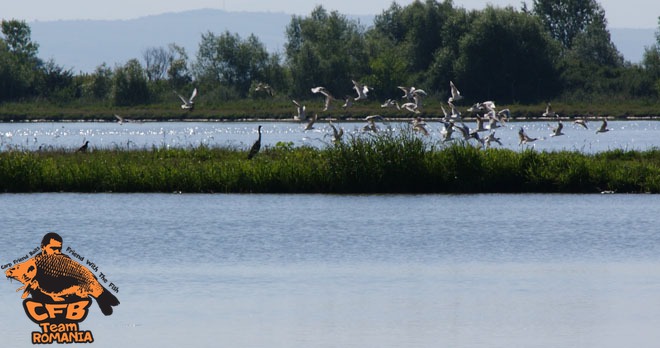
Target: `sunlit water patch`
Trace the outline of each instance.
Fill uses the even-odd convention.
[[[86,141],[90,141],[90,149],[149,149],[153,147],[164,148],[182,148],[203,146],[236,148],[247,150],[257,138],[257,122],[160,122],[126,123],[70,122],[61,123],[41,122],[37,123],[0,123],[0,151],[15,149],[35,151],[42,149],[76,149]],[[564,135],[555,137],[549,136],[556,122],[510,122],[494,130],[502,145],[492,142],[492,146],[519,150],[531,148],[541,151],[565,150],[592,153],[616,149],[629,150],[646,150],[654,148],[660,144],[660,121],[610,121],[608,125],[610,132],[597,134],[596,130],[600,125],[600,121],[589,121],[589,130],[568,121],[564,121]],[[311,130],[305,130],[305,124],[285,121],[275,122],[262,122],[262,146],[274,146],[278,143],[290,143],[296,146],[309,146],[321,148],[331,145],[332,130],[327,121],[320,119]],[[334,122],[337,126],[344,129],[344,138],[374,136],[374,132],[365,132],[363,128],[367,122]],[[429,121],[426,126],[430,136],[416,135],[430,144],[443,144],[441,133],[444,127],[440,122]],[[398,133],[412,128],[405,122],[378,123],[380,132]],[[539,139],[531,143],[520,145],[517,131],[522,127],[530,137]],[[455,131],[452,142],[460,142],[460,135]],[[466,122],[467,127],[475,127],[474,122]],[[482,138],[488,135],[487,131],[479,133]],[[476,140],[469,140],[470,144],[477,146]]]

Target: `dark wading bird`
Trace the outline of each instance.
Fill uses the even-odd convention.
[[[262,126],[260,124],[258,127],[258,138],[252,146],[248,154],[247,159],[249,160],[253,158],[259,151],[261,146],[261,130]]]
[[[76,152],[86,152],[88,148],[89,141],[85,141],[85,143],[79,148],[78,149]]]

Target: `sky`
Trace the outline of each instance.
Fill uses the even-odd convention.
[[[316,5],[321,5],[328,10],[335,10],[343,14],[378,14],[391,5],[393,0],[334,0],[330,1],[298,0],[136,0],[55,0],[2,0],[0,4],[0,18],[25,20],[25,22],[78,19],[110,20],[123,19],[131,19],[170,12],[179,12],[188,10],[208,8],[230,11],[257,11],[280,12],[302,15],[309,14]],[[658,17],[660,17],[660,0],[599,0],[600,5],[605,9],[608,22],[610,28],[658,28]],[[453,0],[454,6],[469,9],[482,9],[487,5],[521,7],[522,0],[490,0],[486,1],[474,0]],[[397,0],[398,5],[406,6],[414,0]],[[532,0],[524,0],[531,8]]]

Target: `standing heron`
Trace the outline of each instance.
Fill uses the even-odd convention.
[[[249,160],[253,158],[259,151],[261,146],[261,130],[262,126],[260,124],[258,127],[258,138],[252,146],[248,154],[247,159]]]
[[[87,152],[88,148],[89,141],[85,141],[85,143],[79,148],[78,149],[76,152]]]

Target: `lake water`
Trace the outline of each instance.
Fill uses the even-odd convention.
[[[325,147],[330,144],[332,131],[327,121],[321,120],[315,124],[315,129],[305,131],[302,123],[282,121],[250,122],[152,122],[138,123],[76,122],[0,123],[0,151],[15,149],[35,150],[53,148],[76,149],[88,140],[92,149],[139,149],[157,147],[188,147],[201,145],[231,147],[247,150],[257,138],[257,124],[263,124],[263,146],[274,146],[279,142],[290,142],[297,146]],[[563,136],[550,137],[551,129],[557,122],[511,122],[495,130],[496,136],[500,138],[502,145],[492,143],[496,147],[503,147],[517,150],[532,148],[542,151],[565,150],[574,150],[591,153],[614,149],[633,150],[645,150],[660,146],[660,121],[651,120],[637,121],[608,121],[609,132],[596,134],[595,130],[600,127],[601,121],[590,121],[588,130],[564,120]],[[374,133],[361,131],[366,122],[334,122],[339,127],[344,128],[346,137],[367,137]],[[427,137],[420,135],[431,144],[440,142],[443,125],[439,122],[429,121],[427,127],[430,133]],[[386,124],[377,123],[381,132],[388,130],[398,132],[411,126],[406,122],[391,122]],[[540,139],[527,145],[519,146],[518,133],[520,126],[524,128],[529,136]],[[474,128],[475,122],[465,122],[469,127]],[[488,132],[481,132],[481,137],[487,136]],[[458,139],[460,134],[454,134],[453,138]]]
[[[660,206],[657,195],[540,195],[317,195],[87,194],[1,194],[0,203],[4,241],[0,245],[0,261],[5,264],[35,248],[47,231],[56,231],[64,237],[64,246],[95,262],[108,279],[119,287],[118,297],[121,302],[112,316],[104,317],[94,303],[81,328],[94,332],[95,346],[104,347],[375,347],[566,347],[656,347],[660,339]],[[29,347],[30,332],[39,330],[23,312],[17,281],[6,281],[0,290],[0,335],[3,346]]]

